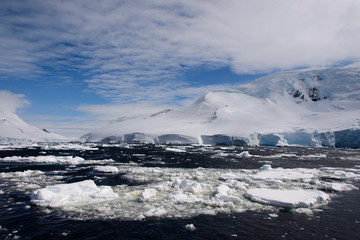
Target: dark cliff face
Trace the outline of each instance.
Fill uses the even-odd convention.
[[[301,78],[299,79],[301,87],[297,88],[291,87],[287,89],[288,94],[294,97],[295,98],[297,103],[299,103],[310,100],[314,102],[329,98],[327,97],[329,96],[322,96],[319,87],[317,87],[318,83],[319,82],[323,80],[323,78],[319,76],[313,76],[309,78]]]

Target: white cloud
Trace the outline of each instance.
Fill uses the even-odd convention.
[[[0,90],[0,110],[7,111],[15,113],[17,109],[25,107],[29,105],[30,103],[23,94],[15,94],[8,91],[2,90]]]
[[[29,2],[9,1],[1,7],[7,11],[16,9],[20,14],[9,14],[2,23],[1,33],[3,41],[7,42],[0,49],[3,61],[0,62],[0,69],[9,76],[29,74],[44,74],[49,66],[58,73],[65,74],[70,70],[87,72],[89,88],[102,96],[120,98],[124,101],[139,101],[138,96],[143,96],[147,87],[163,86],[164,92],[170,86],[188,87],[173,81],[189,69],[205,66],[211,69],[229,65],[236,73],[269,72],[278,69],[289,69],[307,66],[312,67],[336,64],[342,61],[360,61],[360,48],[356,47],[360,39],[360,0],[306,0],[302,1],[272,0],[241,1],[237,0],[193,0],[170,1],[161,0],[145,1],[140,0],[130,1],[38,1]],[[150,100],[157,96],[148,91],[147,98]]]

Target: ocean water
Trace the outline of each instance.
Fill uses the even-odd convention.
[[[317,187],[316,183],[309,183],[301,178],[288,180],[266,181],[251,178],[262,165],[269,164],[273,168],[294,169],[293,174],[301,168],[319,172],[316,180],[321,182],[350,184],[360,188],[360,150],[352,149],[285,147],[242,147],[175,146],[136,145],[117,146],[98,146],[92,149],[54,149],[42,146],[1,150],[0,158],[11,156],[25,157],[34,156],[79,156],[86,160],[80,164],[36,163],[14,163],[0,160],[0,239],[7,239],[358,239],[360,223],[360,190],[339,191],[325,190],[331,197],[331,201],[327,204],[308,211],[302,211],[253,203],[249,200],[240,199],[246,205],[237,206],[209,206],[202,203],[170,203],[166,200],[147,203],[140,203],[133,197],[145,188],[174,177],[186,178],[215,186],[219,183],[221,174],[230,173],[243,174],[248,186],[267,187]],[[34,190],[55,184],[77,182],[89,179],[93,180],[98,186],[111,186],[117,193],[124,195],[130,191],[133,195],[125,202],[116,201],[86,206],[55,208],[40,207],[30,203],[31,194]],[[120,171],[115,174],[93,172],[94,166],[116,166]],[[144,217],[141,213],[154,206],[158,208],[164,207],[166,213],[162,215]],[[192,223],[197,229],[192,232],[184,226]],[[240,158],[239,154],[246,151],[251,154]],[[206,199],[212,196],[198,194]],[[202,175],[195,177],[200,171]]]

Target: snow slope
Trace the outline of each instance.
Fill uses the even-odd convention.
[[[54,134],[30,125],[26,123],[15,114],[13,113],[0,110],[0,142],[15,141],[32,141],[36,142],[59,141],[68,141],[67,138],[60,135]]]
[[[236,90],[210,92],[200,98],[189,107],[171,110],[165,110],[147,117],[116,122],[87,134],[81,139],[88,142],[95,142],[99,141],[108,142],[114,141],[118,142],[181,143],[259,145],[286,145],[360,147],[360,62],[348,66],[336,68],[312,69],[283,72],[263,77],[245,85],[241,85]]]

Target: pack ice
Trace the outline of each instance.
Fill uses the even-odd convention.
[[[360,62],[344,67],[302,70],[278,73],[261,78],[244,85],[240,85],[238,89],[209,92],[187,107],[176,109],[168,109],[152,115],[124,121],[118,121],[84,135],[81,139],[87,142],[99,142],[152,143],[164,144],[173,143],[187,144],[260,145],[268,146],[287,145],[343,147],[360,147]]]
[[[40,185],[49,185],[31,192],[31,204],[53,208],[61,208],[67,211],[67,216],[73,216],[77,219],[112,218],[127,220],[141,220],[145,218],[188,218],[202,214],[213,215],[221,213],[231,214],[249,210],[255,211],[264,210],[276,213],[279,207],[305,210],[295,210],[301,213],[312,213],[312,209],[328,204],[333,196],[345,191],[359,190],[355,185],[360,179],[360,169],[344,168],[332,168],[328,167],[312,169],[298,168],[287,169],[281,168],[273,168],[268,164],[258,169],[222,169],[202,168],[194,169],[145,167],[132,164],[122,164],[117,167],[122,177],[136,184],[127,185],[123,184],[114,186],[98,186],[91,180],[72,183],[58,183],[58,176],[30,172],[26,174],[14,173],[2,173],[0,177],[4,181],[10,181],[18,190],[22,188],[28,189],[26,183],[31,183],[35,181]],[[330,181],[323,181],[330,178],[336,180]],[[64,173],[59,172],[59,177]]]

